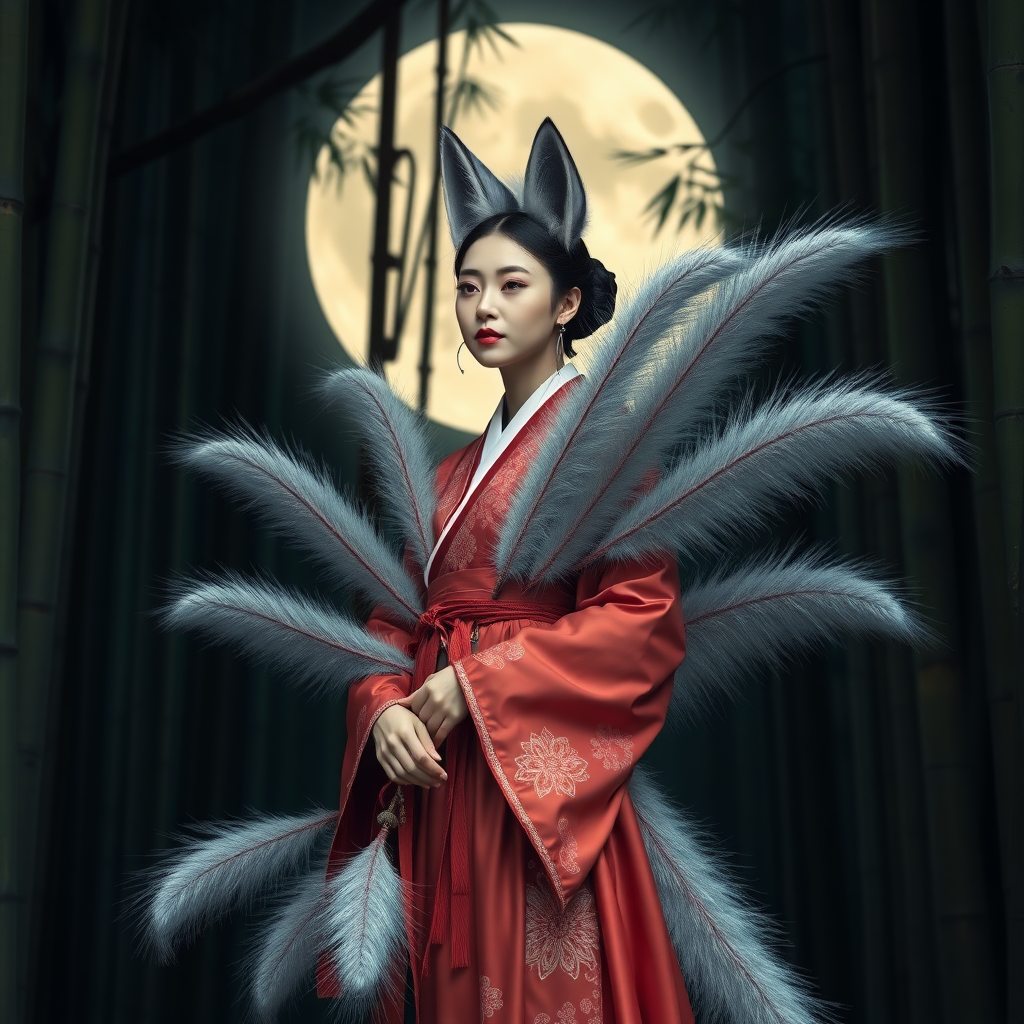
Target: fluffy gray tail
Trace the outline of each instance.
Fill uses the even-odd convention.
[[[773,949],[779,930],[774,922],[744,899],[737,883],[730,878],[720,858],[692,824],[655,785],[648,770],[638,764],[628,785],[657,885],[667,925],[698,1021],[728,1024],[817,1024],[830,1018],[827,1005],[810,995],[807,983]]]

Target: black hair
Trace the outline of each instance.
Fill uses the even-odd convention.
[[[501,234],[518,244],[540,262],[552,276],[552,305],[574,286],[581,290],[581,299],[576,314],[565,326],[563,345],[566,357],[575,355],[572,342],[590,335],[610,319],[614,311],[617,286],[614,273],[608,271],[600,261],[591,257],[582,239],[578,239],[568,251],[542,224],[523,211],[494,214],[478,224],[466,235],[455,256],[455,272],[459,275],[467,250],[479,238],[494,234]]]

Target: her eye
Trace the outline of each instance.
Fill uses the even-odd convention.
[[[461,295],[468,295],[471,290],[475,289],[475,285],[470,282],[460,282],[457,286],[457,292]]]
[[[525,287],[525,282],[520,281],[516,280],[510,280],[506,281],[504,287],[509,288],[513,288],[513,290],[517,290],[521,288]]]

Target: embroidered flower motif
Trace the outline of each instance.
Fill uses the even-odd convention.
[[[596,968],[600,935],[594,899],[589,888],[581,888],[563,911],[555,894],[543,876],[538,874],[536,886],[528,885],[526,891],[526,965],[528,969],[536,966],[543,981],[559,967],[574,979],[578,978],[581,964]]]
[[[560,866],[566,871],[572,874],[579,873],[580,869],[576,860],[578,849],[578,844],[572,832],[567,817],[561,817],[558,822],[558,830],[561,843],[559,858]]]
[[[580,1001],[579,1008],[582,1013],[589,1013],[594,1009],[592,1001],[588,998],[585,998]]]
[[[532,733],[529,741],[521,741],[521,747],[526,753],[514,760],[519,767],[515,775],[515,780],[532,782],[538,797],[549,795],[553,787],[557,793],[571,797],[575,797],[575,784],[589,779],[586,769],[587,763],[570,744],[567,736],[555,737],[545,726],[540,734]]]
[[[485,1019],[493,1016],[495,1012],[503,1007],[502,990],[490,985],[490,978],[483,974],[480,978],[480,992],[481,1022]]]
[[[516,661],[523,657],[525,653],[524,647],[516,641],[506,640],[473,655],[476,660],[496,670],[503,669],[508,661]]]
[[[539,1013],[535,1016],[533,1024],[550,1024],[551,1019],[549,1014],[541,1012],[543,1013]]]
[[[463,569],[469,566],[477,552],[477,541],[472,529],[473,523],[471,518],[467,518],[462,524],[451,544],[444,561],[444,568],[448,571],[455,571]]]
[[[617,771],[626,768],[633,762],[633,741],[628,734],[609,725],[597,726],[596,737],[590,740],[594,758],[601,761],[604,768]]]
[[[560,1024],[578,1024],[576,1014],[576,1009],[574,1005],[571,1001],[566,1001],[558,1012],[557,1016]]]

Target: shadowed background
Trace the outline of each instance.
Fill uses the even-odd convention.
[[[309,699],[250,663],[154,626],[167,579],[208,567],[263,568],[285,582],[322,590],[310,568],[211,489],[180,472],[161,451],[174,432],[244,417],[324,458],[340,484],[366,485],[342,416],[310,396],[320,371],[354,358],[375,360],[434,420],[439,455],[482,429],[501,388],[452,371],[451,248],[442,212],[432,205],[437,1],[237,0],[0,0],[0,892],[0,1021],[241,1021],[246,1009],[235,967],[246,946],[244,921],[217,926],[169,968],[138,957],[123,915],[127,879],[188,822],[336,804],[344,737],[343,707]],[[921,242],[874,268],[866,283],[793,331],[763,378],[887,366],[900,384],[925,384],[964,415],[974,448],[974,473],[883,475],[837,487],[820,507],[800,508],[760,543],[821,540],[906,576],[945,646],[922,653],[855,644],[749,682],[739,703],[657,744],[651,757],[677,798],[702,816],[751,892],[784,926],[786,956],[807,972],[844,1022],[1024,1022],[1024,747],[1018,590],[1024,468],[1024,7],[1013,0],[715,0],[674,3],[524,0],[508,12],[475,0],[450,2],[445,118],[498,172],[522,171],[535,126],[550,112],[593,189],[605,242],[595,253],[624,280],[678,247],[849,205],[914,222]],[[398,66],[393,148],[380,148],[381,76]],[[585,85],[600,53],[608,52],[615,108]],[[324,1020],[327,1007],[305,998],[293,1019]],[[375,243],[375,218],[385,195],[392,215]],[[370,308],[375,250],[381,291]]]

